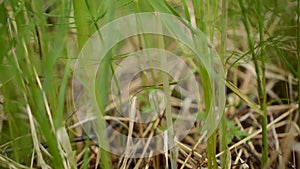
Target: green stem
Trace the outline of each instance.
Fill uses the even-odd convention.
[[[222,16],[224,17],[221,24],[221,49],[219,53],[221,59],[221,63],[224,64],[225,64],[225,56],[226,48],[227,32],[228,14],[227,7],[228,9],[228,0],[223,0],[222,3]],[[222,157],[221,158],[221,167],[226,169],[228,168],[227,155],[228,157],[227,149],[228,149],[226,137],[226,115],[224,112],[221,119],[221,124],[220,135],[221,137],[220,142],[220,151],[223,152],[224,150],[224,153]]]
[[[207,31],[206,30],[206,23],[204,19],[205,19],[204,17],[205,9],[205,5],[203,0],[193,0],[192,3],[193,3],[194,11],[195,18],[197,27],[198,27],[205,35]]]
[[[260,38],[259,45],[261,50],[260,54],[261,66],[261,71],[262,77],[261,82],[262,83],[257,85],[262,86],[260,89],[259,93],[261,108],[263,112],[262,121],[262,140],[263,144],[262,161],[262,168],[265,168],[266,165],[268,160],[268,147],[267,128],[267,102],[266,97],[267,99],[266,88],[265,65],[264,46],[264,22],[262,10],[262,0],[258,0],[257,7],[258,11],[259,29]]]
[[[262,142],[263,146],[262,159],[262,168],[267,165],[268,157],[268,150],[267,129],[267,121],[266,100],[266,89],[265,66],[264,49],[263,44],[264,46],[264,33],[263,31],[264,27],[262,9],[262,1],[258,0],[257,6],[258,10],[257,14],[259,23],[259,29],[260,39],[259,46],[261,47],[261,51],[259,57],[256,56],[254,49],[255,49],[250,30],[250,23],[248,18],[246,14],[247,12],[243,0],[239,0],[240,7],[241,7],[244,25],[247,33],[248,42],[252,56],[252,59],[254,63],[257,77],[258,92],[260,101],[261,109],[263,113],[262,118],[261,116],[262,130]],[[261,61],[262,66],[259,66],[258,60],[260,59]]]
[[[109,143],[106,141],[108,140],[105,131],[106,126],[103,117],[105,113],[105,108],[107,103],[108,97],[109,72],[110,68],[111,58],[111,52],[109,52],[104,58],[101,64],[99,72],[99,78],[95,80],[94,88],[93,88],[96,95],[94,98],[94,102],[97,106],[98,111],[97,116],[98,123],[96,123],[96,130],[98,134],[100,143],[102,148],[100,149],[101,155],[101,168],[108,169],[112,168],[110,153],[106,151],[109,147]],[[74,6],[74,12],[77,29],[77,33],[78,45],[80,51],[86,42],[89,38],[91,32],[90,27],[90,21],[93,20],[91,13],[96,6],[92,6],[88,7],[89,1],[85,0],[73,0]],[[107,1],[108,9],[108,13],[106,17],[106,23],[112,20],[112,1]],[[101,91],[96,87],[101,81]],[[97,23],[92,24],[98,29]],[[100,40],[102,41],[101,35],[99,35]]]
[[[188,6],[186,2],[186,0],[181,0],[182,6],[183,4],[183,8],[185,15],[185,17],[188,22],[191,22],[191,20],[189,12]]]
[[[163,83],[163,90],[166,96],[166,107],[165,112],[166,114],[167,128],[168,142],[171,146],[174,145],[174,131],[172,118],[171,96],[171,92],[169,83],[169,79],[168,75],[164,72],[161,72],[162,79]],[[175,149],[169,149],[170,153],[171,168],[174,169],[178,168],[177,167],[177,157]],[[165,45],[164,38],[162,35],[162,37],[158,37],[157,40],[158,48],[161,49],[165,49]],[[161,65],[162,69],[165,67],[167,67],[167,60],[166,56],[164,52],[162,52],[161,55]],[[157,22],[157,29],[161,31],[162,31],[162,24],[160,19],[158,19]]]
[[[217,169],[216,152],[216,131],[212,131],[214,120],[212,119],[208,119],[208,124],[209,122],[207,129],[208,133],[211,133],[207,141],[207,150],[208,168],[210,168]],[[209,81],[210,83],[210,78],[207,71],[205,70],[204,66],[203,66],[200,61],[199,67],[200,75],[203,82],[204,94],[205,103],[206,111],[206,116],[209,117],[208,114],[210,111],[211,106],[212,94],[210,89],[211,87]],[[193,0],[194,13],[197,27],[205,34],[207,33],[206,28],[206,23],[204,19],[205,7],[204,1],[202,0]],[[210,55],[206,45],[208,44],[205,42],[201,42],[197,43],[198,41],[196,40],[196,45],[200,47],[200,48],[204,50],[203,53],[205,56],[210,57]]]
[[[86,0],[73,0],[74,11],[75,23],[76,23],[77,35],[78,47],[79,51],[80,51],[88,39],[90,35],[89,24],[89,14],[87,6],[83,4],[86,4],[85,1]]]

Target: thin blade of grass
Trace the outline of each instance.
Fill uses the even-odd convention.
[[[227,134],[226,129],[227,131],[226,120],[226,115],[227,114],[223,113],[221,118],[221,122],[219,131],[220,133],[220,151],[224,151],[225,152],[221,158],[221,167],[227,169],[231,167],[228,158],[230,155],[227,150],[228,150],[227,141]],[[222,64],[226,64],[225,61],[226,45],[227,37],[227,32],[228,14],[227,10],[228,6],[228,0],[222,0],[222,16],[224,16],[224,18],[221,23],[221,49],[219,53],[220,59],[221,57],[221,62]]]
[[[245,102],[246,102],[249,107],[254,111],[260,114],[261,115],[263,115],[263,112],[258,105],[247,96],[239,91],[239,90],[233,83],[226,81],[225,83],[228,88],[230,89],[237,95]]]
[[[30,126],[31,132],[32,137],[35,151],[37,154],[37,162],[39,166],[43,169],[46,169],[51,167],[47,165],[44,160],[40,149],[39,146],[39,142],[37,134],[36,129],[34,122],[34,119],[29,105],[27,103],[26,107],[29,119]],[[24,97],[26,98],[26,94]]]
[[[265,64],[264,39],[264,20],[263,15],[264,17],[263,10],[263,4],[262,0],[258,0],[257,5],[257,13],[259,25],[259,35],[260,39],[259,41],[260,51],[260,55],[259,57],[261,61],[261,81],[259,80],[257,81],[262,83],[257,85],[262,86],[258,88],[259,92],[259,93],[261,108],[262,112],[263,110],[263,115],[261,119],[262,127],[262,135],[263,133],[262,140],[263,144],[262,161],[262,168],[265,168],[267,164],[268,160],[268,145],[267,126],[268,123],[267,118],[267,102],[266,83]]]

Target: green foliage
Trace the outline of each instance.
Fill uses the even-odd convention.
[[[272,64],[292,74],[298,84],[298,93],[300,93],[300,66],[300,0],[256,0],[248,1],[244,0],[234,1],[225,0],[219,1],[189,0],[83,0],[2,0],[0,5],[0,118],[5,116],[5,120],[0,119],[1,126],[0,143],[1,150],[0,155],[13,161],[4,165],[0,163],[0,167],[10,164],[18,168],[25,168],[31,165],[33,158],[35,162],[34,167],[43,167],[43,161],[53,168],[75,168],[75,157],[74,153],[77,149],[68,145],[74,135],[64,130],[63,136],[65,140],[61,141],[59,130],[69,127],[73,123],[70,119],[74,111],[69,96],[73,62],[75,57],[92,34],[101,27],[118,17],[130,14],[144,12],[159,12],[171,14],[179,18],[182,23],[192,30],[195,26],[205,33],[218,49],[222,62],[226,68],[226,72],[230,73],[243,61],[248,62],[251,58],[254,64],[257,81],[258,100],[254,100],[238,88],[238,80],[234,82],[226,81],[226,86],[242,100],[241,104],[246,105],[261,116],[261,122],[263,130],[263,166],[267,163],[269,150],[267,148],[267,119],[266,108],[267,96],[266,85],[267,81],[266,72],[266,65]],[[207,151],[209,168],[217,168],[216,150],[217,143],[220,143],[221,151],[226,151],[227,147],[234,139],[240,140],[248,136],[247,132],[243,131],[231,121],[227,121],[224,115],[220,129],[219,140],[215,131],[209,138]],[[99,95],[95,102],[99,103],[100,116],[105,115],[105,109],[109,101],[109,75],[113,75],[113,68],[118,61],[129,56],[117,53],[125,43],[111,50],[104,59],[103,66],[100,71],[100,77],[96,82],[100,87],[97,91]],[[197,116],[198,121],[205,121],[212,105],[211,101],[215,93],[211,90],[210,77],[203,64],[194,65],[196,73],[202,84],[205,108]],[[166,92],[168,101],[166,116],[168,125],[158,127],[164,131],[173,124],[170,100],[170,95],[181,98],[180,94],[170,90],[171,83],[166,75],[160,75],[161,80],[164,85],[159,87]],[[154,40],[148,35],[140,35],[138,42],[140,46],[148,48],[152,47],[165,48],[164,44],[174,43],[173,39],[159,36]],[[151,105],[151,100],[145,96],[138,97],[143,112],[148,112],[157,105]],[[110,154],[101,149],[101,162],[102,168],[112,168]],[[89,153],[88,145],[85,145],[84,163],[82,168],[88,168]],[[99,135],[104,135],[105,121],[99,127]],[[228,42],[229,37],[233,42],[234,51],[229,51]],[[182,49],[181,56],[187,59],[191,54]],[[227,168],[226,159],[222,159],[222,167]],[[172,156],[172,165],[176,168],[176,159]],[[210,119],[210,125],[215,125],[215,119]],[[207,50],[202,52],[205,56],[210,57]],[[175,32],[180,28],[173,27],[169,29]],[[147,94],[156,88],[148,87]],[[290,95],[286,101],[293,103]],[[192,61],[199,62],[201,61],[190,57]],[[106,137],[103,144],[109,144]],[[163,62],[161,66],[165,66],[169,63]],[[236,32],[243,34],[235,37]],[[281,85],[278,90],[283,93]],[[234,32],[228,36],[226,32]],[[117,54],[119,58],[111,58]],[[230,60],[232,65],[226,65]],[[86,144],[92,142],[86,139]],[[300,96],[297,101],[300,105]],[[31,119],[35,124],[30,124]],[[246,47],[242,45],[246,41]],[[194,43],[200,46],[202,43]],[[41,157],[37,154],[41,151]]]
[[[227,144],[230,144],[233,140],[235,138],[239,139],[237,140],[241,140],[246,137],[250,135],[247,132],[243,131],[242,131],[240,126],[235,125],[233,121],[227,121],[226,126],[227,126],[227,130],[226,137]]]

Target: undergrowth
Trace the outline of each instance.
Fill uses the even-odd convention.
[[[88,0],[47,0],[43,1],[25,0],[1,0],[0,5],[0,35],[1,39],[0,64],[0,167],[5,168],[101,168],[179,168],[299,168],[300,164],[299,156],[300,150],[299,136],[300,112],[298,108],[300,87],[299,83],[300,69],[299,0],[241,0],[237,1],[221,0],[108,0],[104,1]],[[226,73],[220,79],[226,86],[226,107],[218,125],[216,119],[210,119],[208,126],[219,125],[209,136],[202,129],[204,120],[212,111],[219,108],[212,101],[215,97],[209,74],[205,69],[205,65],[195,58],[192,51],[170,37],[147,34],[135,35],[115,45],[105,57],[99,70],[99,77],[95,83],[97,95],[95,101],[98,105],[98,118],[106,119],[99,124],[96,132],[101,140],[89,136],[96,131],[84,131],[76,115],[82,110],[75,109],[73,99],[83,88],[71,82],[77,57],[90,37],[105,25],[122,16],[141,12],[166,13],[175,16],[191,30],[198,29],[204,34],[218,53],[219,60]],[[132,123],[129,119],[118,117],[117,112],[118,106],[125,110],[126,106],[121,100],[119,105],[113,105],[110,90],[111,79],[122,59],[128,58],[130,53],[148,48],[156,48],[165,49],[177,55],[193,70],[192,74],[204,88],[198,92],[204,95],[200,108],[192,101],[188,103],[188,97],[173,86],[180,84],[165,73],[145,70],[142,74],[136,76],[130,86],[131,95],[141,103],[137,106],[143,111],[148,111],[155,106],[147,96],[158,88],[166,94],[166,103],[165,112],[157,119],[147,124]],[[151,137],[158,133],[163,133],[173,125],[176,112],[188,104],[198,111],[197,120],[187,135],[181,140],[174,139],[174,133],[168,131],[166,139],[173,140],[176,146],[160,154],[142,158],[130,158],[113,154],[98,146],[98,141],[105,147],[109,147],[111,140],[105,133],[107,124],[115,125],[119,132],[136,137]],[[160,67],[167,67],[170,63],[162,58]],[[204,51],[203,55],[210,57],[210,51]],[[157,29],[161,29],[165,23],[159,23]],[[105,44],[105,40],[99,33],[99,37]],[[178,72],[185,72],[178,66]],[[122,86],[117,85],[120,91]],[[117,32],[111,32],[112,36]]]

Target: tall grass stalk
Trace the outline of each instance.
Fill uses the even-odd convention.
[[[60,50],[53,56],[51,52],[53,47],[53,40],[47,35],[46,24],[46,19],[43,14],[43,4],[40,2],[34,2],[30,3],[33,17],[31,17],[25,7],[15,8],[11,16],[13,20],[8,19],[8,28],[10,35],[9,41],[14,41],[17,43],[10,43],[12,52],[6,54],[7,65],[1,65],[0,70],[7,70],[7,73],[14,76],[4,84],[2,89],[5,102],[4,106],[8,117],[10,132],[12,136],[11,140],[20,140],[15,142],[19,145],[13,147],[17,161],[27,164],[28,160],[27,156],[29,151],[26,147],[33,144],[29,141],[27,135],[29,134],[26,120],[19,117],[24,111],[24,105],[26,105],[28,115],[31,121],[39,124],[37,130],[33,130],[34,124],[31,122],[31,132],[34,144],[34,150],[39,151],[40,147],[35,147],[41,145],[45,139],[48,147],[49,153],[52,157],[52,166],[56,168],[65,168],[67,163],[63,156],[62,148],[58,141],[54,127],[54,122],[58,116],[56,109],[57,104],[56,97],[58,84],[55,81],[51,82],[53,77],[53,66],[62,50]],[[33,49],[31,45],[32,41],[32,34],[39,51],[39,57]],[[10,1],[12,6],[19,6],[19,1]],[[42,161],[43,157],[39,154],[39,164],[45,167]],[[41,133],[41,137],[35,136],[35,132]],[[40,76],[44,76],[44,81],[40,80]],[[65,27],[69,27],[66,23]],[[26,156],[22,155],[26,152]]]
[[[204,0],[193,0],[192,2],[193,4],[195,19],[197,27],[205,34],[207,33],[206,23],[205,20],[205,15],[204,17],[205,11],[205,4]]]
[[[216,26],[217,16],[218,18],[219,7],[218,5],[219,1],[217,0],[212,0],[208,2],[206,6],[207,11],[206,14],[207,12],[206,19],[207,17],[206,22],[208,22],[207,26],[209,29],[209,36],[210,42],[212,42],[214,41]],[[221,27],[223,26],[221,25],[220,25]]]
[[[9,127],[9,132],[8,132],[12,147],[14,156],[16,161],[17,162],[21,161],[25,154],[18,150],[23,149],[23,141],[28,144],[31,144],[31,139],[25,138],[22,142],[15,139],[21,136],[27,134],[25,130],[29,129],[22,124],[19,124],[18,126],[17,117],[21,113],[13,113],[16,112],[21,112],[18,104],[14,103],[15,97],[20,95],[18,91],[14,90],[14,86],[21,86],[22,78],[20,75],[21,72],[17,69],[17,65],[20,65],[14,60],[11,59],[7,62],[12,65],[9,67],[5,66],[2,62],[1,67],[1,72],[3,72],[1,77],[2,83],[1,89],[4,101],[7,102],[3,106],[5,113],[6,111],[7,120]],[[15,14],[12,19],[7,19],[5,26],[8,31],[7,33],[8,37],[7,40],[10,41],[13,39],[19,43],[24,35],[24,31],[23,31],[17,26],[24,24],[25,20],[23,15],[18,15],[18,18]],[[13,55],[8,58],[12,58],[17,54],[24,54],[24,50],[23,47],[17,47],[12,51]],[[11,75],[14,79],[7,77]],[[17,3],[13,1],[10,3],[14,4]],[[3,2],[3,9],[6,9]],[[15,23],[16,27],[13,27]],[[7,11],[8,16],[9,11]],[[27,162],[25,160],[25,165]],[[13,24],[13,20],[15,21]]]
[[[266,88],[265,71],[265,67],[264,46],[263,48],[264,42],[264,23],[262,9],[262,1],[258,0],[257,3],[257,14],[259,25],[259,32],[260,38],[259,42],[260,50],[261,50],[259,55],[257,56],[255,52],[255,48],[250,29],[250,23],[247,14],[247,13],[244,0],[239,0],[239,4],[241,8],[241,11],[245,28],[246,29],[248,42],[252,56],[252,59],[254,63],[255,67],[257,84],[258,88],[258,92],[260,103],[261,109],[263,113],[262,115],[261,113],[262,129],[262,143],[263,147],[262,156],[262,169],[267,164],[268,156],[268,151],[267,130],[267,122],[266,101]],[[260,66],[259,62],[260,60],[261,64]]]
[[[65,104],[66,96],[68,85],[68,78],[70,77],[71,71],[71,67],[70,69],[72,58],[71,60],[70,54],[66,52],[67,58],[67,59],[63,75],[63,78],[60,85],[58,93],[58,103],[56,113],[57,115],[55,120],[55,124],[58,128],[62,126],[63,122]],[[60,26],[57,26],[57,31],[55,31],[55,36],[60,37],[64,37],[63,40],[60,38],[54,38],[54,44],[53,42],[54,48],[52,56],[52,57],[57,58],[59,58],[64,49],[64,47],[67,41],[68,36],[67,38],[68,30],[69,26],[68,24],[64,24]],[[71,10],[71,3],[68,1],[63,0],[65,1],[61,1],[60,8],[59,8],[62,15],[62,16],[58,18],[57,22],[60,23],[68,23],[69,21],[69,17]]]
[[[183,8],[185,15],[185,19],[189,22],[191,22],[191,19],[188,6],[186,0],[181,0],[182,6],[183,4]]]
[[[109,148],[109,144],[107,141],[107,136],[105,132],[103,134],[103,126],[105,129],[106,125],[106,123],[103,117],[105,112],[105,109],[108,103],[109,97],[109,92],[108,94],[109,88],[109,77],[111,65],[111,58],[113,54],[113,50],[110,50],[104,57],[102,64],[101,62],[102,65],[99,71],[100,77],[99,85],[95,85],[97,86],[101,86],[96,94],[100,93],[99,97],[100,95],[98,102],[100,111],[103,115],[101,119],[103,119],[103,123],[102,121],[98,133],[103,136],[100,136],[101,140],[100,140],[104,147]],[[105,19],[105,23],[107,23],[111,22],[114,18],[114,12],[115,14],[114,7],[114,0],[106,0],[107,12],[104,19]],[[112,168],[112,165],[110,153],[103,149],[101,149],[101,154],[102,166],[104,169],[108,169]],[[99,38],[103,38],[101,37],[103,36],[99,34]],[[96,23],[93,24],[98,28]],[[102,40],[104,44],[105,42],[105,38],[104,41]]]
[[[206,19],[204,15],[205,11],[205,2],[201,0],[200,1],[194,0],[192,1],[193,5],[196,24],[196,26],[205,34],[207,33],[207,29],[205,19]],[[212,94],[210,89],[211,87],[209,81],[210,83],[210,78],[205,69],[203,65],[199,64],[200,75],[203,82],[204,94],[206,112],[208,117],[208,113],[211,108],[211,101],[213,96],[210,94]],[[217,163],[216,156],[216,133],[214,130],[211,135],[209,137],[207,141],[207,150],[208,168],[216,169],[218,165]],[[213,119],[208,119],[208,126],[207,130],[211,130],[211,126],[213,126],[215,122]],[[211,56],[210,55],[208,50],[207,52],[207,46],[202,46],[202,47],[204,51],[204,55],[207,57]],[[204,45],[208,45],[205,42]],[[210,131],[207,132],[210,133]],[[198,45],[200,44],[195,44]]]
[[[77,35],[78,49],[80,51],[88,39],[90,35],[90,31],[89,26],[90,28],[89,19],[89,13],[86,5],[82,5],[85,4],[85,0],[73,0],[74,15],[76,24]]]
[[[162,81],[163,85],[163,90],[166,97],[166,105],[165,112],[167,124],[167,133],[168,145],[167,146],[176,144],[174,142],[174,132],[172,116],[171,103],[171,92],[170,87],[168,74],[164,73],[166,72],[161,72]],[[177,155],[176,150],[174,147],[173,149],[169,149],[170,153],[171,168],[174,169],[178,168],[177,167]],[[161,52],[161,67],[168,67],[168,64],[167,59],[164,53],[165,52]],[[165,49],[165,45],[164,38],[163,36],[158,38],[157,40],[158,48],[163,49]],[[161,31],[159,32],[162,32],[162,25],[161,20],[157,20],[157,29]],[[168,166],[168,161],[166,161],[166,166]]]
[[[221,61],[222,64],[226,64],[225,61],[226,46],[227,34],[228,13],[227,9],[228,7],[228,0],[222,0],[222,12],[221,16],[223,16],[221,23],[221,48],[219,52],[219,54]],[[221,157],[221,167],[226,169],[229,167],[228,164],[227,157],[228,159],[228,155],[227,148],[228,150],[227,142],[226,137],[227,139],[226,128],[226,116],[225,111],[222,115],[221,119],[220,128],[220,152],[223,152],[224,150],[224,154]],[[225,74],[225,76],[224,79],[226,76]]]
[[[98,113],[96,113],[97,117],[97,123],[96,130],[98,134],[99,138],[99,142],[101,145],[101,147],[109,148],[109,145],[106,133],[105,132],[106,127],[106,123],[104,119],[106,104],[107,106],[109,83],[109,74],[111,62],[111,51],[103,59],[99,71],[99,78],[95,79],[96,80],[94,86],[95,91],[93,91],[95,96],[94,98],[94,102],[97,106]],[[89,21],[94,21],[94,16],[90,16],[92,15],[95,7],[95,5],[88,5],[89,1],[82,0],[80,1],[74,0],[74,12],[75,18],[78,37],[78,44],[80,51],[88,39],[91,33],[92,33],[90,27],[92,25],[98,28],[97,23],[92,23]],[[110,153],[105,150],[106,149],[101,148],[100,154],[101,156],[101,164],[102,168],[106,169],[110,169],[112,166],[111,160]],[[113,13],[112,5],[113,1],[106,1],[108,6],[107,10],[106,23],[110,22],[112,19],[112,11]],[[99,35],[100,40],[105,43],[101,37],[101,35]],[[101,85],[98,84],[101,83]],[[100,88],[97,87],[100,86]]]
[[[267,126],[268,122],[267,121],[267,103],[266,84],[265,66],[264,37],[264,15],[262,11],[263,4],[263,0],[258,0],[257,5],[257,13],[259,25],[259,35],[260,39],[259,42],[260,50],[260,54],[259,58],[261,62],[261,72],[257,72],[257,73],[261,73],[261,83],[257,86],[262,86],[258,88],[259,95],[261,108],[263,112],[263,114],[261,118],[262,124],[262,140],[263,144],[262,161],[262,168],[265,168],[266,165],[268,160],[268,145]],[[258,84],[260,80],[260,79],[257,80]],[[259,76],[256,77],[259,78]]]

